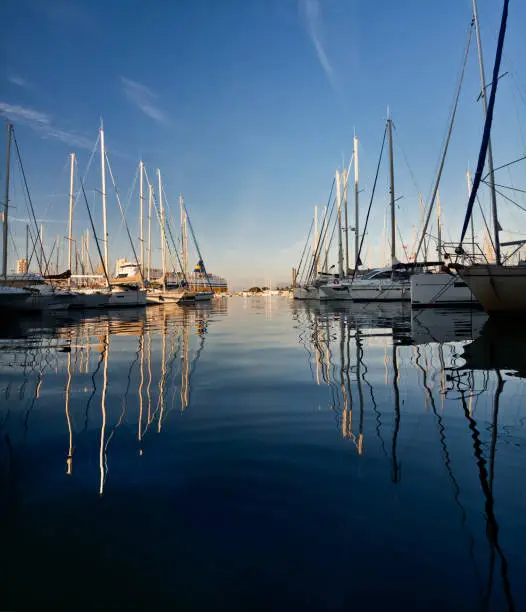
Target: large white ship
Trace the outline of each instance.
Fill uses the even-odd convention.
[[[196,293],[203,292],[207,292],[211,290],[215,293],[226,293],[228,290],[228,283],[225,278],[205,271],[202,262],[198,262],[193,271],[187,275],[187,289]],[[138,265],[125,259],[118,259],[116,267],[116,279],[140,280],[140,273]],[[167,284],[184,286],[182,273],[167,273],[166,278]],[[149,275],[150,282],[160,281],[162,277],[162,270],[155,268],[151,268]],[[145,269],[145,280],[149,277]]]

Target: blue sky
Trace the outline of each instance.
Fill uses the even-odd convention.
[[[7,0],[3,7],[4,37],[1,49],[0,112],[14,122],[39,219],[47,219],[46,241],[66,232],[68,175],[67,154],[77,152],[81,170],[85,170],[103,116],[109,157],[125,203],[141,157],[152,177],[159,166],[171,206],[183,192],[209,269],[228,277],[235,287],[271,279],[273,283],[287,281],[300,254],[315,204],[325,204],[336,167],[349,162],[354,130],[360,139],[360,173],[364,216],[370,193],[388,106],[395,125],[395,165],[400,231],[409,245],[419,220],[418,189],[428,200],[458,78],[471,15],[471,0],[399,0],[217,0],[131,2]],[[526,40],[523,35],[526,5],[512,0],[502,72],[509,71],[499,87],[494,134],[495,164],[506,163],[526,152]],[[440,193],[447,233],[456,241],[466,201],[466,167],[475,167],[482,126],[477,63],[473,44]],[[388,199],[388,174],[383,164],[366,244],[371,263],[380,264],[384,215]],[[491,73],[502,2],[478,0],[487,74]],[[114,257],[130,254],[114,197],[110,198],[110,247]],[[98,158],[86,179],[96,219],[100,221]],[[505,230],[526,229],[524,213],[507,206],[500,221]],[[126,213],[134,236],[138,234],[136,189]],[[15,179],[14,218],[24,218],[22,190]],[[88,222],[81,202],[76,210],[75,233],[80,233]],[[23,223],[13,221],[12,230],[21,245]],[[512,177],[516,186],[526,188],[519,172]]]

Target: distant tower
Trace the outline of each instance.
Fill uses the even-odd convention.
[[[16,263],[16,270],[17,274],[27,274],[28,270],[28,264],[27,259],[18,259]]]

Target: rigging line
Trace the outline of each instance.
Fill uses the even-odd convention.
[[[494,173],[499,170],[503,169],[526,159],[526,155],[525,155],[512,161],[502,165],[494,169],[493,173]],[[489,176],[489,173],[488,173],[480,180],[484,182]]]
[[[299,278],[301,270],[306,250],[309,243],[310,235],[311,235],[314,224],[314,218],[311,222],[310,228],[307,237],[300,259],[299,264],[297,268],[297,275]]]
[[[500,27],[492,79],[492,83],[488,106],[485,119],[483,135],[475,174],[472,188],[468,202],[466,213],[462,229],[458,250],[462,252],[462,243],[466,234],[471,216],[474,203],[480,184],[487,153],[492,125],[496,94],[504,41],[507,21],[509,0],[504,0],[504,3]]]
[[[415,253],[415,262],[416,262],[425,237],[437,195],[442,174],[452,133],[462,87],[472,36],[474,24],[474,20],[472,20],[469,28],[468,37],[459,80],[449,126],[436,179],[433,191],[424,225],[422,229],[422,234]]]
[[[124,208],[124,213],[126,214],[130,205],[131,199],[134,194],[137,182],[139,171],[139,167],[137,167],[132,183],[128,192],[127,197],[126,204]],[[117,236],[119,238],[121,234],[123,225],[124,225],[123,220],[121,222]]]
[[[396,144],[397,149],[402,153],[402,156],[409,172],[412,181],[417,193],[421,193],[421,190],[418,185],[416,179],[415,175],[409,163],[409,161],[404,149],[401,145],[398,137]],[[397,130],[396,126],[393,121],[393,126],[396,132]]]
[[[90,155],[83,178],[82,177],[82,182],[85,183],[92,163],[96,152],[98,148],[100,137],[100,132],[98,132],[97,138],[94,146]],[[73,208],[75,209],[81,194],[81,190],[78,188],[74,201]],[[75,158],[75,162],[78,170],[78,164],[76,156]]]
[[[42,250],[42,257],[45,264],[44,273],[47,273],[49,264],[46,258],[43,245],[40,236],[38,229],[38,225],[29,189],[26,176],[21,157],[18,142],[16,136],[14,127],[12,128],[12,134],[17,154],[17,157],[23,180],[29,203],[30,204],[31,216],[36,228],[39,243]],[[41,267],[41,273],[42,271],[42,265]]]
[[[500,191],[501,190],[496,189],[496,192],[502,197],[515,205],[520,209],[525,212],[526,212],[526,208],[525,208],[509,197]],[[482,182],[487,185],[487,184],[486,180]]]
[[[165,228],[167,228],[177,257],[177,260],[180,266],[184,280],[187,282],[182,263],[177,249],[173,237],[169,223],[165,223]],[[155,193],[152,186],[152,199],[154,206],[155,212],[159,223],[161,226],[161,221],[160,214]],[[171,259],[172,265],[174,272],[176,267],[175,262],[170,245],[166,239],[165,235],[166,244]],[[148,186],[151,185],[146,167],[143,166]]]
[[[139,264],[139,262],[135,247],[132,240],[128,225],[126,221],[125,215],[120,198],[114,177],[109,160],[107,153],[105,156],[110,175],[115,192],[116,197],[122,217],[122,220],[124,224],[133,253],[135,258],[135,262],[138,268],[141,280],[143,286],[145,281],[143,274],[142,268]]]
[[[362,249],[368,225],[371,210],[376,188],[383,154],[387,132],[387,122],[385,125],[380,154],[378,162],[374,181],[370,200],[367,213],[365,222],[364,227],[361,238],[359,251],[357,255],[356,254],[356,259],[351,280],[351,285],[354,280],[356,274],[358,261],[360,261]]]
[[[328,223],[326,223],[326,214],[324,217],[320,234],[323,235],[323,239],[320,239],[317,246],[307,280],[308,281],[312,276],[314,272],[316,266],[316,262],[319,257],[319,251],[327,232],[328,227]],[[331,201],[336,181],[334,177],[333,180],[330,191],[326,206],[327,206],[327,211]]]
[[[513,187],[514,186],[503,185],[495,183],[493,184],[497,187],[498,187],[507,189],[518,192],[522,193],[526,193],[526,190],[521,189]],[[483,179],[482,183],[483,181],[486,185],[488,183]]]
[[[330,211],[328,209],[324,219],[327,218],[327,220],[324,224],[323,231],[319,238],[318,247],[312,255],[312,260],[310,264],[309,270],[304,281],[308,284],[316,277],[316,267],[319,262],[321,247],[326,241],[328,231],[334,210],[336,200],[334,198]],[[329,250],[331,245],[336,225],[334,225],[329,246]],[[305,262],[306,266],[309,264],[310,258],[307,258]],[[324,266],[328,258],[326,256]],[[305,267],[304,274],[308,270]]]
[[[84,186],[84,183],[82,179],[78,179],[80,180],[81,189],[84,199],[88,213],[89,218],[98,253],[100,258],[104,276],[105,276],[107,283],[109,289],[111,285],[110,281],[103,256],[101,250],[93,219],[87,198]]]
[[[326,268],[328,265],[328,256],[334,237],[335,231],[337,226],[337,222],[333,223],[333,227],[326,256],[325,258],[324,265]],[[331,213],[329,220],[329,223],[335,208],[336,199],[334,199],[333,202]]]
[[[316,264],[319,260],[321,245],[323,245],[326,240],[327,233],[334,210],[336,200],[335,198],[329,210],[328,204],[324,215],[320,234],[316,251],[312,255],[312,260],[307,274],[307,267],[311,258],[307,257],[305,261],[305,268],[303,272],[305,284],[309,284],[315,275]],[[331,237],[331,243],[334,233],[334,225]],[[333,183],[334,185],[335,180],[334,178]],[[332,188],[331,190],[331,196],[332,194]]]
[[[212,286],[206,266],[204,265],[204,261],[197,241],[189,215],[187,210],[186,205],[183,200],[183,206],[188,224],[200,261],[203,265],[204,270],[209,287],[212,292],[213,292]]]

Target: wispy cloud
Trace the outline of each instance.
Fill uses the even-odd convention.
[[[158,95],[149,88],[140,83],[121,76],[120,79],[124,94],[132,102],[146,115],[159,123],[168,124],[168,119],[165,113],[157,106],[156,102]]]
[[[17,86],[25,89],[29,89],[30,85],[25,79],[18,75],[11,75],[8,77],[8,81],[13,84]]]
[[[320,0],[298,0],[298,5],[300,13],[306,21],[307,30],[311,41],[316,51],[320,63],[332,87],[335,88],[335,77],[333,68],[330,62],[324,45],[323,34],[323,18],[321,8]]]
[[[45,139],[50,138],[58,140],[71,146],[91,150],[94,144],[83,136],[70,131],[65,130],[55,125],[52,119],[49,115],[33,109],[0,101],[0,114],[16,124],[28,126]]]

